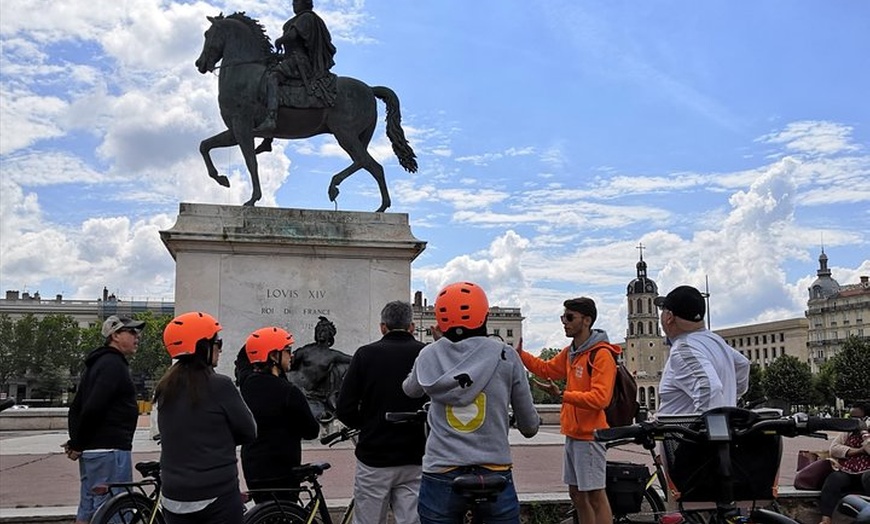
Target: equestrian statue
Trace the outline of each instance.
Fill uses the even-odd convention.
[[[370,86],[354,78],[335,76],[331,71],[335,50],[325,23],[313,10],[312,0],[293,0],[294,16],[284,24],[282,36],[275,40],[275,51],[261,24],[240,11],[227,16],[206,17],[212,24],[205,33],[204,46],[195,66],[201,74],[219,69],[218,98],[221,115],[227,129],[201,142],[200,149],[210,177],[225,188],[230,186],[228,178],[219,174],[210,156],[211,149],[239,145],[254,186],[251,197],[244,205],[252,206],[262,197],[256,154],[271,151],[273,139],[300,139],[326,133],[332,134],[353,163],[332,177],[328,190],[329,201],[335,202],[342,181],[360,169],[368,171],[377,181],[382,202],[377,212],[384,212],[391,204],[383,167],[366,151],[377,126],[377,99],[384,101],[386,106],[387,135],[401,166],[411,174],[417,170],[416,156],[406,139],[401,124],[399,99],[391,89],[381,86]],[[264,139],[255,149],[254,140],[258,137]]]

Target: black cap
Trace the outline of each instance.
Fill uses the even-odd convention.
[[[597,317],[597,309],[593,299],[586,297],[577,297],[579,298],[574,298],[564,301],[563,305],[565,309],[576,312],[591,318],[593,325]]]
[[[679,286],[668,293],[665,297],[659,296],[654,301],[655,305],[673,312],[676,316],[693,322],[702,321],[706,312],[706,304],[703,296],[696,288],[689,286]]]

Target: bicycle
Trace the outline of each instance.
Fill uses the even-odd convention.
[[[646,438],[640,443],[651,455],[654,467],[652,474],[646,464],[628,462],[606,461],[606,492],[613,517],[613,522],[618,524],[637,523],[658,523],[665,513],[668,494],[660,455],[656,451],[656,442],[651,438]],[[633,443],[637,443],[635,439],[622,439],[604,443],[607,449]],[[576,509],[572,507],[564,516],[565,520],[571,519],[572,524],[580,524]]]
[[[247,494],[256,493],[266,493],[272,495],[272,500],[259,503],[248,510],[244,516],[244,524],[334,524],[320,483],[318,479],[331,465],[325,462],[302,465],[291,469],[291,474],[300,481],[301,486],[297,488],[249,490]],[[357,429],[346,428],[322,437],[319,442],[330,447],[340,442],[349,440],[354,442],[359,433]],[[338,524],[349,524],[352,518],[354,502],[352,498]],[[282,499],[280,495],[289,493],[303,496],[307,501],[303,503]]]
[[[463,521],[469,524],[482,524],[486,512],[482,511],[486,505],[495,501],[500,493],[507,487],[509,481],[502,475],[495,472],[476,472],[461,474],[454,478],[451,485],[452,491],[461,496],[465,501],[466,512]],[[429,403],[426,403],[422,409],[412,412],[385,412],[385,420],[395,423],[424,423],[424,430],[428,432],[428,426],[425,424],[428,416]]]
[[[164,524],[165,521],[160,506],[161,491],[160,466],[159,461],[138,462],[135,467],[143,477],[142,481],[108,483],[94,488],[95,493],[102,494],[116,491],[120,491],[100,506],[91,520],[91,524]]]
[[[711,410],[696,417],[666,417],[630,426],[596,430],[595,439],[606,442],[625,440],[648,444],[651,440],[662,441],[670,484],[674,487],[679,513],[667,519],[675,524],[682,522],[718,524],[731,524],[751,522],[762,524],[795,524],[794,520],[773,511],[755,506],[758,500],[774,500],[774,485],[781,457],[781,438],[802,435],[827,437],[819,431],[853,431],[859,423],[851,419],[826,419],[799,414],[782,418],[780,411],[768,410],[751,411],[739,408],[725,407]],[[742,515],[736,501],[749,501],[753,504],[748,515]],[[703,503],[708,507],[689,509],[687,503]]]

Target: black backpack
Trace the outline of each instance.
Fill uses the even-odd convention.
[[[637,383],[632,375],[623,364],[616,360],[616,355],[610,350],[604,351],[613,357],[616,361],[617,367],[611,402],[605,409],[607,423],[611,427],[625,426],[634,424],[640,406],[637,400]],[[600,348],[595,348],[590,354],[587,364],[587,368],[590,378],[592,373],[592,364],[596,355]]]

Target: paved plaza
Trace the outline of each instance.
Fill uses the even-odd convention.
[[[16,516],[39,515],[73,516],[78,499],[78,466],[63,454],[60,445],[67,440],[66,431],[39,431],[23,432],[7,431],[0,433],[0,521]],[[561,482],[562,449],[563,437],[556,426],[543,426],[538,435],[527,440],[512,429],[511,438],[515,481],[522,498],[566,496],[566,488]],[[327,498],[337,502],[351,497],[355,461],[351,444],[344,443],[330,449],[315,442],[306,442],[303,446],[303,460],[307,462],[327,461],[333,466],[321,477]],[[797,453],[799,449],[825,450],[830,442],[801,436],[795,439],[783,439],[784,447],[779,485],[791,486],[794,475]],[[150,440],[147,426],[137,430],[133,447],[135,461],[159,459],[159,445]],[[649,455],[639,446],[628,446],[608,451],[608,457],[613,460],[651,463]]]

